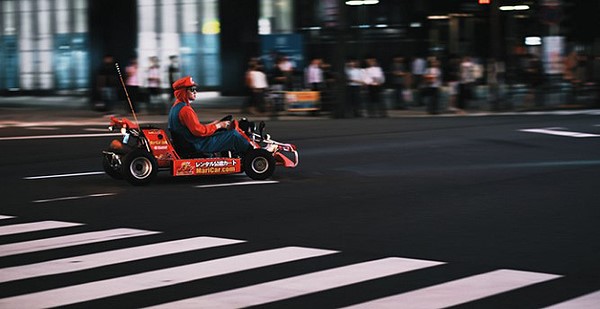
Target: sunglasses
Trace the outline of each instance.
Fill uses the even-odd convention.
[[[197,88],[195,87],[191,87],[187,89],[189,90],[187,91],[193,92],[191,93],[196,93],[197,92]]]

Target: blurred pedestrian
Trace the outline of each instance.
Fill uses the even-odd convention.
[[[277,65],[279,69],[285,77],[284,89],[283,90],[289,91],[293,89],[293,82],[294,72],[295,68],[293,63],[290,60],[288,56],[282,54],[279,64]]]
[[[288,77],[284,72],[282,62],[283,64],[284,59],[282,56],[278,56],[275,61],[275,64],[273,68],[271,78],[271,82],[270,82],[272,90],[277,91],[284,91],[286,87],[287,83]]]
[[[423,77],[424,77],[423,81],[424,85],[423,90],[423,101],[425,102],[427,111],[430,114],[438,114],[439,112],[440,89],[442,85],[442,73],[439,62],[436,58],[432,58],[428,60],[429,64],[424,73]]]
[[[565,58],[563,66],[564,68],[564,79],[571,84],[572,91],[571,92],[571,102],[567,103],[576,103],[580,92],[582,91],[584,85],[587,80],[586,65],[587,67],[587,56],[580,54],[574,47],[572,50]]]
[[[367,110],[369,117],[387,117],[387,111],[385,107],[385,103],[382,99],[381,93],[385,82],[385,77],[383,71],[374,57],[368,57],[366,61],[367,66],[364,72],[364,82],[367,87],[369,101]]]
[[[161,73],[159,61],[158,57],[153,56],[149,58],[150,64],[147,73],[147,79],[149,95],[148,102],[148,107],[149,111],[157,111],[161,114],[167,114],[167,107],[162,99],[161,84]]]
[[[270,107],[274,116],[279,111],[283,110],[285,95],[285,91],[287,87],[288,81],[291,77],[286,74],[282,68],[283,66],[282,64],[284,60],[284,56],[277,56],[273,69],[271,73],[271,81],[270,81],[272,104],[273,106]]]
[[[254,64],[257,61],[252,58],[248,61],[246,72],[245,70],[244,79],[244,83],[246,90],[246,94],[247,98],[244,101],[241,108],[241,113],[244,114],[249,113],[251,108],[254,108],[255,104],[254,103],[254,98],[252,90],[252,81],[250,73]]]
[[[529,91],[526,100],[525,104],[528,106],[542,106],[542,101],[541,88],[544,83],[544,75],[543,64],[540,58],[534,54],[530,54],[528,58],[526,70],[526,80],[528,85]]]
[[[455,113],[462,113],[463,111],[457,107],[457,100],[459,80],[459,69],[461,61],[460,58],[454,55],[450,55],[447,60],[443,63],[443,67],[442,71],[444,72],[443,77],[443,81],[447,82],[448,96],[448,111]]]
[[[488,63],[487,76],[488,86],[489,90],[489,94],[488,99],[489,99],[492,111],[498,111],[502,109],[502,95],[501,89],[504,83],[504,74],[505,72],[504,63],[494,58],[490,58]]]
[[[597,55],[593,57],[592,62],[592,80],[594,84],[595,88],[595,92],[594,97],[595,101],[594,103],[594,107],[600,107],[600,55]]]
[[[405,91],[407,90],[406,84],[407,78],[407,72],[404,58],[398,55],[393,58],[392,68],[393,84],[395,92],[395,108],[400,109],[406,109]]]
[[[354,117],[361,117],[362,102],[361,97],[361,89],[364,84],[363,71],[359,68],[357,59],[350,59],[346,64],[345,72],[346,76],[347,90],[347,97]]]
[[[118,83],[116,70],[113,56],[108,54],[103,57],[103,62],[96,79],[96,97],[94,100],[95,108],[108,113],[112,112],[114,106],[118,99],[117,92],[117,87]]]
[[[465,56],[460,64],[459,69],[459,74],[460,78],[459,85],[459,90],[457,104],[457,108],[464,111],[468,105],[468,103],[473,97],[473,89],[476,80],[475,75],[475,65],[473,62],[471,57]]]
[[[577,78],[577,73],[578,61],[579,57],[576,50],[572,49],[564,58],[563,65],[563,78],[566,82],[570,84],[571,90],[569,94],[569,100],[571,101],[566,103],[571,103],[575,101],[577,94],[577,90],[579,86],[579,81]]]
[[[321,67],[323,74],[324,81],[323,86],[321,93],[321,101],[322,109],[329,110],[333,110],[334,94],[336,81],[337,77],[336,74],[332,68],[332,65],[324,61],[321,62]]]
[[[172,55],[170,56],[169,57],[170,63],[168,69],[168,75],[169,85],[171,85],[177,80],[181,78],[180,68],[179,61],[179,57],[176,55]],[[172,99],[175,99],[174,94],[171,95]]]
[[[421,95],[420,92],[422,88],[423,84],[423,75],[427,66],[427,63],[425,59],[417,55],[413,60],[411,64],[411,72],[412,86],[413,94],[415,98],[414,100],[416,105],[421,107],[422,103],[420,99]]]
[[[321,67],[322,61],[320,58],[314,58],[306,69],[305,72],[305,83],[306,87],[313,91],[322,91],[324,87],[324,78],[323,71]]]
[[[248,79],[249,87],[251,90],[251,100],[250,113],[264,113],[266,104],[266,96],[269,85],[267,79],[266,74],[262,71],[261,67],[258,62],[251,62],[248,74]]]
[[[127,90],[133,110],[138,113],[138,101],[140,96],[139,91],[140,85],[138,73],[138,63],[137,58],[132,58],[129,64],[126,68],[126,80],[125,82]],[[131,109],[128,106],[127,110]]]

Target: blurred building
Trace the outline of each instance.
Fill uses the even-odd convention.
[[[77,89],[89,87],[90,64],[89,53],[88,18],[88,0],[68,0],[46,1],[22,0],[18,1],[10,0],[2,0],[0,8],[0,20],[2,27],[0,34],[0,89],[10,90]]]
[[[600,0],[543,0],[537,1],[491,0],[489,4],[480,4],[481,0],[379,0],[357,1],[335,0],[0,0],[0,92],[4,94],[34,92],[87,92],[95,84],[95,72],[100,68],[103,55],[111,54],[124,67],[135,57],[140,63],[140,80],[144,80],[145,69],[151,56],[158,57],[164,73],[163,87],[168,88],[166,73],[170,55],[179,55],[182,75],[191,75],[206,89],[218,90],[229,95],[243,93],[243,73],[249,57],[261,57],[268,64],[274,53],[289,55],[297,66],[303,66],[306,58],[318,56],[330,61],[338,55],[339,39],[343,38],[346,56],[362,58],[370,54],[380,59],[384,67],[397,53],[406,57],[436,55],[469,55],[510,59],[515,52],[542,52],[544,37],[562,37],[548,42],[560,42],[563,54],[572,45],[593,55],[600,55],[599,24],[595,17],[600,11]]]

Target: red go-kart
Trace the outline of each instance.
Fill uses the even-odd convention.
[[[245,172],[247,176],[255,180],[263,180],[272,176],[277,164],[289,168],[297,167],[298,161],[298,153],[295,145],[271,140],[270,135],[264,133],[264,122],[261,122],[258,128],[251,122],[244,119],[232,121],[232,130],[238,130],[251,144],[254,148],[242,154],[235,154],[230,152],[214,153],[199,153],[166,134],[165,130],[150,126],[139,126],[126,118],[119,119],[111,116],[109,130],[113,132],[122,132],[123,138],[119,140],[113,140],[107,150],[103,151],[103,166],[106,174],[116,179],[124,179],[134,185],[144,185],[150,183],[155,177],[159,169],[169,170],[172,176],[192,176],[232,174]]]

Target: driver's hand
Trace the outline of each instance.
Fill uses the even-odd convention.
[[[230,125],[231,125],[231,121],[221,121],[217,123],[217,128],[222,128],[229,129]]]

